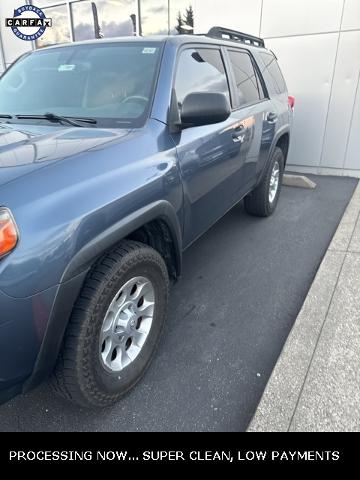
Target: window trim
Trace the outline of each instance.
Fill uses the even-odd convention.
[[[238,98],[237,97],[237,89],[234,70],[230,58],[229,51],[244,53],[248,55],[252,64],[257,81],[259,89],[262,88],[263,97],[258,100],[253,102],[249,102],[245,104],[239,105],[237,101],[234,104],[232,111],[235,112],[248,107],[261,103],[270,99],[268,91],[264,80],[257,63],[252,52],[244,48],[239,48],[235,46],[223,45],[222,47],[226,53],[227,65],[232,81],[233,95],[234,99]],[[260,89],[259,92],[260,95]]]

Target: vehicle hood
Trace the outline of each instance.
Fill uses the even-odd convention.
[[[3,185],[17,178],[47,165],[51,162],[57,162],[69,157],[107,145],[119,142],[131,132],[126,129],[105,129],[56,126],[8,124],[0,124],[0,185]]]

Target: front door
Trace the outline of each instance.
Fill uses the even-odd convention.
[[[173,136],[176,145],[179,164],[183,182],[184,194],[184,248],[205,231],[230,208],[236,203],[240,188],[239,181],[241,177],[240,172],[244,164],[242,156],[242,147],[246,140],[246,133],[241,126],[237,118],[231,116],[223,123],[188,128]],[[176,97],[180,111],[183,100],[189,93],[202,92],[219,92],[225,94],[230,102],[229,85],[220,48],[202,46],[185,49],[181,52],[178,61],[175,83],[175,89]]]

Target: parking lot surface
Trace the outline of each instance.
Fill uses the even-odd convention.
[[[317,183],[317,188],[312,190],[284,187],[275,214],[266,220],[247,216],[241,203],[233,209],[185,253],[182,279],[172,289],[168,319],[162,340],[154,361],[143,379],[135,389],[115,406],[99,411],[80,409],[55,396],[46,383],[30,393],[18,397],[0,407],[0,431],[220,431],[242,431],[247,428],[284,343],[294,322],[324,254],[358,181],[349,178],[309,176]]]

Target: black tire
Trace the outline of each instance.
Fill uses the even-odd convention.
[[[168,299],[169,283],[168,273],[164,260],[158,252],[144,244],[132,241],[124,241],[116,248],[99,260],[89,273],[75,306],[65,334],[63,346],[54,371],[51,382],[55,391],[72,402],[84,407],[104,407],[115,403],[139,381],[150,363],[158,344],[165,320]],[[138,356],[120,372],[108,372],[102,364],[99,353],[99,336],[108,307],[121,286],[132,278],[143,275],[150,280],[153,286],[155,295],[155,306],[151,328]]]
[[[244,202],[246,212],[252,215],[262,217],[268,217],[275,211],[278,201],[281,189],[284,169],[284,156],[283,152],[279,147],[275,147],[273,154],[262,179],[258,186],[249,194],[245,197]],[[280,171],[278,188],[274,199],[271,203],[269,197],[271,175],[276,162],[278,162]]]

